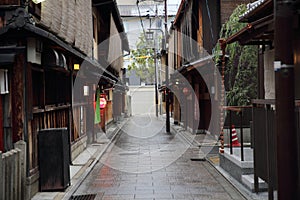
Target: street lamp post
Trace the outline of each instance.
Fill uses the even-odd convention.
[[[156,44],[154,39],[154,54],[155,70],[155,103],[156,113],[156,117],[158,117],[158,86],[157,81],[158,83],[158,76],[157,63],[157,59]],[[162,49],[165,49],[165,43],[164,34],[163,30],[162,30],[158,28],[149,28],[147,32],[146,33],[147,40],[153,40],[153,32],[151,31],[160,31],[162,34],[163,39],[162,44]]]
[[[166,89],[166,99],[165,97],[166,103],[166,132],[169,133],[170,131],[170,122],[169,105],[169,74],[167,60],[167,56],[166,59],[166,69],[165,73]],[[163,48],[162,49],[166,56],[166,43],[168,35],[167,20],[167,0],[153,0],[156,2],[164,2],[164,6],[165,14],[164,18],[165,20],[165,29],[163,39],[163,45],[162,43]],[[148,0],[137,0],[137,4],[140,2],[146,1]],[[153,30],[160,30],[162,33],[163,35],[163,31],[160,29],[150,29]]]
[[[153,40],[154,42],[153,48],[154,52],[154,56],[155,72],[155,101],[156,117],[158,117],[158,96],[157,79],[157,62],[156,49],[156,45],[155,41],[153,37],[153,33],[155,33],[151,30],[157,30],[155,29],[151,29],[150,27],[146,33],[146,38],[148,41]]]
[[[165,97],[166,103],[166,132],[169,133],[170,133],[170,122],[169,105],[169,72],[168,65],[167,54],[164,56],[166,56],[165,60],[166,60],[165,66],[166,66],[165,74],[166,90],[166,99]],[[166,43],[168,34],[167,25],[167,0],[164,0],[165,18],[165,35],[164,40],[165,38],[164,49],[163,49],[165,52],[166,54]]]
[[[158,83],[157,68],[157,59],[156,48],[154,48],[154,54],[155,70],[155,103],[156,113],[156,117],[158,117],[158,86],[157,81]]]

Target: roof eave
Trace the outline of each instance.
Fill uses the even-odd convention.
[[[186,0],[182,0],[179,7],[174,19],[174,25],[177,25],[179,22],[184,12],[184,10],[186,6]]]
[[[236,33],[232,35],[226,39],[226,43],[229,44],[237,41],[241,44],[244,45],[249,43],[254,44],[258,41],[254,39],[256,38],[252,38],[256,30],[260,30],[261,34],[267,31],[271,32],[273,28],[272,23],[273,25],[273,14],[268,16],[267,16],[256,21],[252,23],[248,23],[247,26],[246,26]],[[247,42],[243,39],[245,38],[247,37],[249,38]],[[254,43],[250,43],[254,41],[255,40],[256,42]]]
[[[123,42],[122,45],[122,49],[128,52],[130,51],[128,38],[127,37],[124,26],[123,21],[120,14],[116,1],[112,0],[108,0],[104,2],[101,0],[93,0],[92,2],[94,7],[98,7],[102,5],[109,5],[112,9],[112,13],[114,21],[117,27],[119,33],[123,35],[122,36],[121,38]]]
[[[252,18],[256,15],[261,13],[264,14],[266,10],[271,9],[273,9],[273,0],[267,0],[265,1],[257,7],[254,9],[250,11],[246,14],[240,17],[239,22],[252,22],[256,20],[251,20],[251,18]]]

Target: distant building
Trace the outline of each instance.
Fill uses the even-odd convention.
[[[147,31],[148,28],[157,28],[164,29],[164,3],[159,3],[153,4],[153,1],[140,1],[138,5],[136,0],[117,0],[117,4],[124,24],[125,31],[127,34],[130,49],[136,49],[136,44],[138,41],[139,37],[143,30]],[[168,4],[167,7],[168,21],[168,25],[171,25],[171,21],[173,21],[178,9],[179,4]]]
[[[129,86],[137,85],[141,85],[141,78],[138,76],[137,75],[135,70],[131,70],[129,75],[127,75],[127,82]]]

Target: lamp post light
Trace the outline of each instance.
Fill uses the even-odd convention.
[[[30,3],[31,2],[35,3],[33,4],[38,4],[43,2],[47,0],[26,0],[24,1],[23,2],[24,6],[27,7],[28,7],[28,6]]]
[[[33,3],[38,4],[45,1],[46,0],[32,0]]]
[[[148,41],[153,40],[153,36],[154,32],[152,31],[148,31],[145,33],[146,37],[147,42]]]
[[[162,35],[162,47],[161,45],[162,50],[165,50],[165,45],[166,47],[165,42],[165,38],[163,30],[159,28],[149,28],[147,32],[146,33],[146,38],[151,37],[153,38],[151,40],[155,39],[153,37],[153,31],[160,31]],[[152,36],[149,35],[152,33]]]
[[[27,11],[25,12],[29,12],[29,6],[32,1],[34,4],[38,4],[43,2],[47,0],[26,0],[21,2],[23,2],[23,5],[22,3],[23,8]]]

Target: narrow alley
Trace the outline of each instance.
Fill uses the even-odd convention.
[[[96,195],[96,199],[123,199],[191,199],[236,199],[241,200],[245,198],[221,175],[217,171],[209,162],[201,159],[195,161],[191,158],[199,157],[199,148],[190,145],[180,134],[173,131],[169,134],[165,133],[164,121],[153,116],[139,115],[131,118],[123,127],[116,139],[88,176],[82,183],[73,196],[88,195]]]
[[[0,200],[97,200],[156,199],[277,200],[300,200],[300,76],[300,0],[68,0],[0,0]]]

